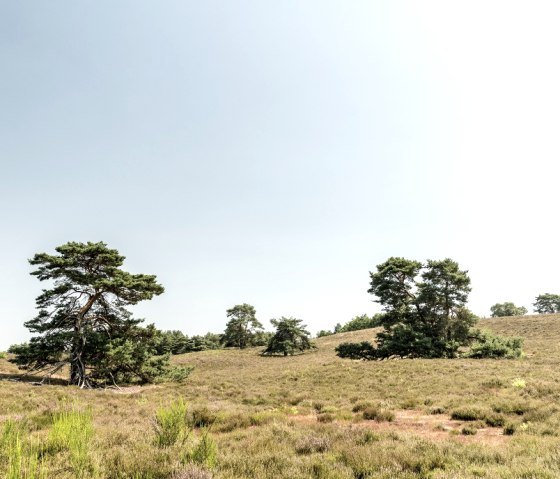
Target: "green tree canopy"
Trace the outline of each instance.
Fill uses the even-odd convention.
[[[560,313],[560,295],[556,294],[545,293],[540,295],[536,297],[535,303],[533,303],[534,311],[539,314],[545,314]]]
[[[41,281],[52,281],[52,288],[43,290],[36,300],[39,315],[24,324],[35,335],[29,343],[12,347],[15,357],[13,361],[20,366],[29,370],[54,372],[69,363],[69,384],[87,387],[100,380],[114,380],[116,375],[125,379],[133,375],[144,381],[149,380],[165,366],[166,358],[153,358],[157,334],[155,328],[144,329],[137,325],[142,321],[133,319],[126,307],[161,294],[164,290],[153,275],[132,274],[120,269],[125,258],[102,242],[94,243],[70,242],[56,248],[56,254],[38,253],[28,262],[37,268],[31,273]]]
[[[527,314],[527,310],[524,306],[517,307],[514,303],[510,302],[506,302],[502,303],[497,303],[490,307],[491,317],[521,316]]]
[[[256,318],[256,311],[254,307],[244,302],[243,304],[234,306],[226,311],[229,320],[226,326],[226,329],[222,337],[222,340],[225,346],[236,347],[243,349],[252,346],[256,346],[262,336],[260,333],[263,329],[262,325]]]
[[[276,327],[276,331],[270,340],[266,349],[263,353],[265,355],[271,355],[280,354],[284,356],[292,355],[296,353],[305,351],[314,347],[309,338],[310,334],[305,328],[306,326],[302,324],[302,320],[298,319],[281,317],[280,319],[272,319],[271,323]]]
[[[377,297],[377,302],[381,304],[385,312],[379,319],[385,330],[378,335],[378,355],[383,356],[395,355],[429,357],[453,357],[460,346],[468,341],[469,330],[477,319],[466,307],[470,286],[470,279],[465,271],[461,270],[456,262],[450,259],[438,260],[428,260],[425,265],[417,261],[393,257],[377,266],[377,271],[370,273],[371,282],[369,292]]]

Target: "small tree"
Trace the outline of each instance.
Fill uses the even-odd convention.
[[[227,309],[227,317],[230,318],[226,326],[226,329],[223,335],[222,340],[225,346],[237,347],[241,349],[255,345],[255,338],[259,338],[258,333],[263,330],[263,326],[256,318],[256,311],[254,307],[246,303]]]
[[[506,302],[504,303],[498,303],[494,305],[490,308],[492,318],[493,317],[520,316],[527,314],[527,310],[524,306],[519,307],[511,302]]]
[[[12,361],[24,368],[34,371],[48,371],[52,373],[69,364],[69,384],[87,387],[97,380],[114,381],[116,375],[128,379],[133,375],[144,381],[151,380],[154,374],[160,373],[167,358],[154,359],[158,339],[155,329],[145,329],[138,326],[141,320],[135,320],[125,308],[163,293],[164,289],[153,275],[131,274],[121,269],[124,259],[117,250],[109,249],[105,243],[84,243],[70,242],[55,249],[57,254],[52,255],[45,253],[36,254],[29,262],[38,268],[30,274],[42,281],[53,281],[53,288],[44,290],[35,300],[39,311],[36,318],[24,323],[30,331],[37,334],[26,344],[13,346],[11,350],[16,356]]]
[[[271,323],[276,327],[276,331],[270,340],[266,349],[262,354],[269,355],[280,354],[285,356],[292,355],[297,352],[302,352],[314,347],[309,338],[310,334],[305,328],[300,319],[282,317],[279,319],[272,319]]]
[[[560,295],[547,293],[546,294],[542,294],[536,297],[535,303],[533,303],[534,311],[539,314],[543,314],[560,313]]]

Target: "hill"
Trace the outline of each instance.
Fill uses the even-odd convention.
[[[475,478],[560,478],[560,462],[556,461],[560,443],[560,367],[560,315],[481,319],[479,326],[501,334],[523,336],[525,360],[392,360],[368,362],[344,360],[335,356],[334,349],[340,342],[372,340],[376,330],[363,330],[318,338],[317,351],[294,357],[260,357],[258,349],[205,351],[174,357],[174,362],[196,367],[185,384],[166,384],[110,390],[85,391],[59,385],[35,387],[28,383],[0,381],[0,422],[15,421],[24,432],[28,444],[48,444],[57,412],[68,408],[90,412],[94,433],[87,444],[82,477],[117,478],[174,478],[204,478],[209,469],[215,478]],[[210,436],[217,442],[217,462],[194,469],[186,464],[194,459],[186,453],[203,433],[196,426],[187,442],[162,449],[155,444],[154,415],[157,409],[172,403],[179,397],[185,399],[193,426],[210,425]],[[78,478],[70,449],[40,453],[51,478]],[[5,378],[15,373],[13,366],[0,359],[0,372]],[[0,466],[6,468],[9,460],[3,457]]]

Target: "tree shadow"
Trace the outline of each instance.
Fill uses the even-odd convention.
[[[35,385],[68,385],[68,381],[64,379],[57,377],[45,378],[45,376],[40,375],[26,374],[24,373],[18,374],[0,373],[0,381],[9,381],[14,382],[27,383]]]

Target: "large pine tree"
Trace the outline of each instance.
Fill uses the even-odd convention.
[[[31,273],[41,281],[52,281],[52,288],[43,290],[36,300],[39,315],[24,324],[35,336],[26,344],[14,346],[10,349],[15,355],[13,362],[28,370],[51,373],[69,364],[69,383],[82,387],[89,387],[96,381],[115,381],[115,375],[126,378],[134,376],[144,381],[149,380],[157,370],[164,366],[165,358],[154,359],[152,347],[157,331],[153,328],[139,328],[140,320],[133,319],[126,307],[161,294],[164,290],[154,275],[132,274],[120,269],[125,258],[102,242],[88,243],[70,242],[55,248],[57,254],[38,253],[28,262],[37,268]]]

